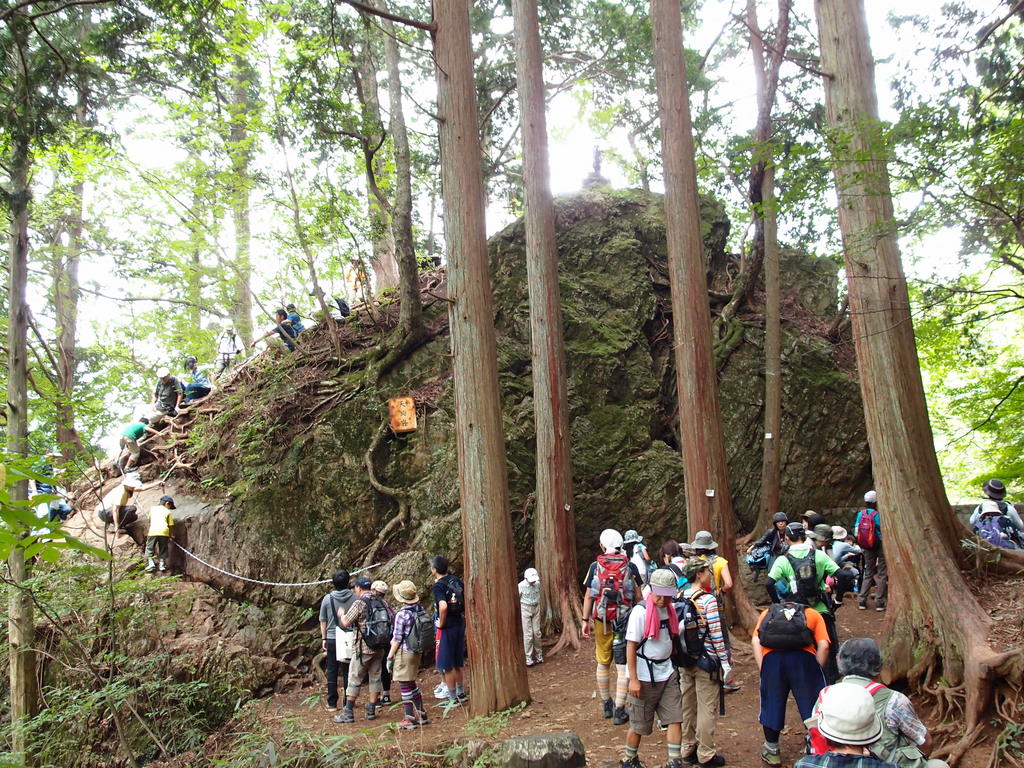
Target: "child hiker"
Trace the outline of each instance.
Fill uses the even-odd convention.
[[[541,639],[540,582],[538,570],[529,567],[524,573],[524,578],[518,585],[521,607],[524,646],[527,666],[531,666],[535,663],[544,663]]]
[[[644,768],[638,756],[641,738],[652,733],[655,714],[667,727],[668,760],[664,768],[682,768],[681,741],[681,723],[683,719],[683,705],[678,673],[672,659],[673,637],[679,634],[678,617],[671,603],[677,592],[676,577],[672,571],[662,568],[654,571],[649,580],[650,592],[645,601],[633,607],[630,613],[625,637],[627,642],[627,663],[629,674],[627,707],[629,718],[625,756],[620,768]]]
[[[149,516],[149,527],[145,550],[147,561],[146,572],[150,573],[158,569],[161,573],[167,570],[166,563],[173,520],[171,513],[176,508],[173,498],[166,494],[160,500],[160,504],[152,507]]]
[[[386,661],[386,668],[398,682],[405,716],[398,724],[399,729],[410,730],[427,725],[429,721],[426,713],[422,696],[417,684],[417,679],[424,643],[432,643],[434,629],[432,618],[423,611],[415,584],[406,579],[393,586],[393,596],[402,606],[396,614],[390,648]]]

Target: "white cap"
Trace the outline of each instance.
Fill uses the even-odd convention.
[[[169,367],[164,366],[157,369],[157,377],[161,379],[168,376],[170,373]]]
[[[877,503],[877,495],[875,490],[870,490],[864,494],[864,502],[872,504]]]
[[[524,572],[524,577],[527,582],[531,584],[536,584],[539,580],[539,575],[538,571],[534,568],[527,568]]]
[[[604,529],[600,536],[600,544],[603,551],[608,554],[616,552],[623,546],[623,537],[616,529]]]

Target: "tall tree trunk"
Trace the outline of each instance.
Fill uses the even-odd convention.
[[[991,619],[974,597],[959,568],[967,565],[960,541],[966,533],[949,506],[936,458],[917,356],[907,288],[899,252],[886,161],[886,147],[874,90],[874,70],[862,0],[815,0],[827,114],[855,345],[874,475],[883,517],[883,537],[890,578],[887,674],[894,679],[906,677],[939,695],[939,719],[951,718],[966,728],[965,738],[950,750],[954,762],[985,725],[984,715],[995,699],[1008,721],[1021,721],[1020,687],[1024,679],[1024,656],[1019,649],[997,654],[987,642]],[[999,567],[1019,569],[1024,562],[1019,553],[1001,550]]]
[[[575,519],[568,411],[567,381],[559,287],[554,208],[550,188],[542,56],[536,0],[513,0],[518,84],[524,157],[526,253],[532,346],[533,395],[536,441],[536,475],[535,550],[538,570],[542,573],[542,599],[544,628],[561,627],[561,637],[552,652],[556,652],[566,645],[579,648],[580,603],[575,596],[577,577]]]
[[[747,0],[746,17],[754,68],[758,103],[758,114],[755,129],[754,161],[751,168],[748,188],[755,227],[750,266],[753,270],[740,290],[745,293],[755,284],[759,267],[763,263],[765,279],[765,400],[760,510],[755,531],[769,525],[780,504],[781,380],[779,249],[777,234],[777,213],[774,194],[774,165],[772,146],[772,114],[776,99],[781,65],[788,46],[791,0],[779,0],[775,44],[766,58],[764,35],[758,20],[756,0]],[[737,299],[735,293],[729,304],[733,306]]]
[[[251,281],[251,255],[250,191],[252,184],[250,165],[252,155],[249,122],[252,105],[250,97],[253,73],[247,61],[239,54],[232,59],[230,79],[231,100],[229,106],[230,124],[228,150],[231,164],[234,187],[231,191],[231,205],[234,228],[235,251],[234,276],[234,300],[230,312],[234,327],[245,345],[250,346],[253,340]]]
[[[56,320],[57,401],[56,416],[56,438],[59,449],[65,461],[70,460],[74,455],[84,453],[85,449],[77,430],[74,403],[74,389],[77,366],[77,329],[79,290],[78,276],[84,226],[84,202],[85,172],[75,163],[67,249],[59,249],[54,261],[53,296]],[[88,109],[89,91],[88,82],[83,74],[78,86],[75,119],[78,131],[83,133],[88,130]],[[84,38],[90,26],[90,12],[85,8],[80,26],[80,36]]]
[[[23,66],[29,55],[28,48],[29,21],[22,13],[16,12],[7,22],[12,32],[13,44],[11,66],[17,71],[12,104],[17,113],[15,130],[10,138],[10,192],[9,201],[10,227],[8,277],[7,402],[6,449],[15,456],[26,456],[28,452],[27,349],[28,311],[26,300],[29,243],[28,232],[30,193],[28,182],[31,162],[30,147],[30,102],[33,85]],[[8,559],[10,577],[8,631],[9,653],[10,701],[12,723],[11,746],[13,762],[24,764],[28,751],[25,721],[35,713],[37,701],[35,666],[33,605],[29,592],[22,586],[29,576],[23,550],[14,546]],[[12,501],[26,500],[28,496],[27,479],[15,484],[11,492]]]
[[[190,219],[188,224],[190,247],[186,286],[187,298],[190,303],[188,310],[190,323],[193,328],[199,330],[201,323],[203,260],[206,249],[205,227],[206,201],[198,185],[193,191]]]
[[[401,59],[393,23],[385,18],[381,22],[384,29],[384,48],[388,74],[388,89],[390,113],[390,132],[394,148],[395,169],[394,173],[395,195],[392,217],[392,233],[398,267],[400,312],[398,328],[399,340],[391,346],[405,350],[425,336],[418,277],[418,265],[413,234],[412,215],[413,206],[411,157],[403,105],[403,98],[400,68]]]
[[[491,285],[489,276],[485,222],[485,205],[469,18],[470,0],[435,0],[435,59],[438,88],[439,135],[448,261],[451,336],[464,555],[466,574],[469,655],[474,660],[472,714],[479,715],[501,710],[529,699],[516,587],[517,577],[510,516],[501,403],[499,393]]]
[[[735,540],[736,525],[728,482],[716,376],[711,340],[711,330],[693,142],[679,4],[673,0],[651,0],[651,13],[665,183],[666,230],[675,346],[675,361],[689,534],[692,538],[698,530],[710,530],[721,544],[721,553],[738,574]],[[745,627],[753,624],[753,608],[737,578],[735,590],[737,617]]]
[[[399,268],[389,206],[378,198],[378,181],[384,173],[384,165],[379,160],[383,139],[384,126],[380,106],[380,100],[376,64],[374,60],[372,38],[376,29],[366,26],[366,36],[357,71],[357,93],[361,101],[363,114],[363,130],[366,135],[366,146],[376,148],[373,152],[365,152],[368,212],[371,226],[372,250],[370,265],[373,276],[373,292],[377,294],[399,284]]]

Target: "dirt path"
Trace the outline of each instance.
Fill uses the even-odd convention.
[[[627,726],[615,726],[601,716],[595,691],[593,644],[587,642],[577,653],[566,652],[528,670],[532,704],[510,716],[504,728],[465,728],[469,720],[467,711],[460,707],[445,717],[430,693],[439,679],[432,670],[421,674],[421,687],[427,699],[432,722],[430,726],[419,731],[397,733],[398,749],[408,755],[415,753],[438,754],[442,743],[463,735],[493,739],[533,733],[573,731],[583,739],[589,765],[619,759]],[[737,642],[734,663],[737,677],[744,687],[726,698],[726,715],[718,720],[717,737],[720,752],[730,765],[751,768],[761,765],[758,754],[764,738],[757,720],[759,711],[758,676],[748,643]],[[356,725],[335,725],[321,705],[311,710],[305,701],[319,690],[311,684],[300,692],[272,697],[264,702],[264,713],[272,717],[300,716],[305,726],[324,735],[354,734],[354,742],[371,751],[379,747],[402,715],[400,704],[387,707],[376,721],[365,722],[360,700]],[[884,613],[858,611],[850,596],[838,614],[840,637],[867,636],[879,639],[884,623]],[[791,765],[803,752],[803,727],[792,699],[787,709],[787,727],[782,736],[782,751],[785,765]],[[666,758],[664,732],[657,731],[643,740],[640,759],[650,767],[662,765]],[[979,756],[969,755],[962,765],[967,768],[983,765]],[[391,693],[397,697],[397,684]]]

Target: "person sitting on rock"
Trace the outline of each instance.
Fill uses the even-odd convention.
[[[869,750],[880,738],[883,728],[869,694],[863,687],[849,683],[839,683],[832,686],[822,694],[819,707],[818,728],[829,749],[823,754],[813,754],[802,757],[795,763],[794,768],[896,768],[893,763],[883,761],[873,756]]]
[[[874,709],[882,725],[881,733],[877,741],[867,747],[872,755],[880,760],[885,760],[902,768],[948,768],[947,763],[941,760],[927,758],[932,749],[932,740],[927,728],[918,717],[908,697],[877,682],[882,666],[882,656],[878,645],[872,638],[850,638],[843,643],[838,652],[838,668],[842,677],[840,684],[858,685],[870,694]],[[807,724],[812,727],[821,716],[821,698]]]
[[[119,444],[122,452],[118,457],[119,465],[125,451],[128,453],[127,460],[124,464],[124,470],[129,471],[137,467],[141,453],[140,439],[146,434],[159,435],[158,431],[149,426],[150,420],[146,417],[140,417],[137,421],[127,425],[123,429]]]
[[[641,738],[652,734],[655,715],[667,729],[666,739],[668,754],[667,768],[682,768],[683,762],[681,750],[683,702],[678,673],[672,661],[673,637],[679,634],[678,617],[671,603],[677,592],[675,574],[667,569],[657,569],[650,575],[650,592],[645,601],[634,606],[629,614],[625,638],[629,681],[627,705],[629,716],[629,727],[626,738],[625,757],[620,768],[644,768],[638,757]]]
[[[199,370],[196,356],[188,356],[185,361],[185,370],[189,374],[191,381],[182,385],[182,391],[184,396],[183,405],[187,406],[195,400],[203,398],[209,395],[212,390],[212,386],[209,376],[205,373]]]
[[[154,425],[160,422],[164,417],[172,417],[176,416],[176,410],[182,399],[181,384],[177,378],[170,374],[170,369],[165,366],[158,369],[157,374],[158,381],[155,388],[152,402],[153,414],[149,419]]]
[[[344,709],[331,719],[336,723],[355,723],[354,706],[362,685],[368,685],[370,698],[366,705],[366,720],[376,720],[376,707],[382,691],[381,673],[385,654],[384,650],[372,647],[366,640],[368,619],[375,606],[371,580],[361,576],[355,583],[355,591],[357,598],[347,612],[339,618],[339,623],[343,628],[356,627],[355,646],[349,672],[349,678]]]
[[[860,547],[856,545],[855,539],[842,526],[832,526],[832,533],[833,541],[830,555],[835,563],[839,566],[839,570],[834,574],[833,595],[837,603],[842,603],[846,593],[855,591],[860,575],[860,568],[862,556]]]

